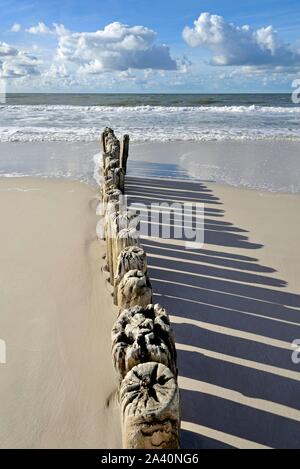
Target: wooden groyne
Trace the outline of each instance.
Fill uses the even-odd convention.
[[[129,136],[125,134],[121,144],[111,128],[106,128],[102,134],[101,200],[103,205],[104,233],[106,244],[106,269],[109,274],[108,280],[113,288],[113,301],[120,311],[112,331],[112,357],[119,384],[119,398],[121,411],[123,448],[129,449],[178,449],[180,445],[179,439],[180,427],[180,403],[178,386],[175,341],[167,311],[157,304],[153,304],[153,294],[147,266],[147,256],[140,244],[139,235],[136,229],[138,223],[136,214],[124,207],[122,201],[125,189],[125,179],[129,149]]]

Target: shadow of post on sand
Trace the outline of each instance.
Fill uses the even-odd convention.
[[[254,253],[264,246],[249,241],[249,233],[241,227],[236,226],[228,220],[222,202],[207,185],[207,181],[195,181],[187,177],[184,171],[175,165],[151,164],[140,162],[132,162],[126,184],[129,204],[141,203],[160,211],[160,203],[204,203],[204,220],[199,220],[205,235],[204,247],[196,250],[186,247],[184,235],[179,239],[174,237],[170,239],[144,238],[142,243],[148,257],[150,276],[154,291],[154,299],[167,309],[170,314],[176,336],[182,405],[182,447],[187,448],[245,448],[249,447],[300,448],[300,375],[299,368],[291,360],[291,343],[300,333],[300,296],[285,291],[286,281],[274,277],[276,271],[268,266],[261,265],[255,255],[249,255],[249,251]],[[170,219],[170,233],[175,232],[174,227],[182,220],[175,214]],[[148,223],[147,215],[141,213],[141,223]]]

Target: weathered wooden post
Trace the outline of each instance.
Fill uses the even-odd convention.
[[[105,130],[104,130],[101,135],[102,152],[103,156],[106,152],[106,147],[105,140],[106,136],[105,134]]]
[[[122,196],[122,194],[120,190],[118,189],[113,185],[107,187],[109,188],[104,192],[104,196],[103,200],[106,205],[109,201],[119,201]]]
[[[125,171],[125,175],[127,171],[127,162],[129,154],[129,139],[130,141],[129,135],[124,135],[123,138],[121,151],[120,158],[120,167]]]
[[[122,430],[123,448],[128,449],[179,449],[180,414],[178,385],[175,377],[169,368],[162,364],[151,362],[147,362],[136,366],[127,374],[122,382],[120,390],[120,395],[122,414]]]
[[[117,306],[121,309],[129,308],[138,305],[144,307],[152,303],[152,289],[149,277],[142,272],[138,270],[131,270],[125,274],[118,286],[117,293]]]
[[[114,272],[116,272],[117,266],[118,258],[121,252],[122,251],[126,248],[132,246],[139,246],[139,234],[136,230],[135,227],[127,227],[129,228],[124,228],[120,230],[117,234],[115,241],[114,254],[113,256],[114,260]],[[120,225],[123,226],[125,225]]]
[[[106,154],[110,154],[112,157],[119,158],[120,152],[120,143],[118,139],[116,137],[113,130],[107,127],[104,131],[104,144],[105,152]]]
[[[129,136],[124,134],[121,146],[112,129],[106,128],[101,136],[103,156],[101,193],[107,250],[107,265],[110,275],[110,281],[114,288],[114,301],[122,311],[112,331],[112,351],[114,366],[118,375],[120,384],[120,397],[122,412],[123,448],[150,449],[179,449],[180,416],[179,395],[178,389],[175,341],[167,312],[161,306],[152,304],[152,289],[147,270],[146,254],[139,245],[138,225],[139,219],[135,212],[129,212],[123,204],[122,197],[124,189],[129,149]]]
[[[164,364],[171,370],[176,378],[177,374],[175,340],[174,334],[171,328],[169,317],[165,309],[158,305],[149,304],[145,307],[137,306],[122,311],[115,324],[112,331],[112,351],[113,363],[120,382],[133,367],[141,363],[150,362],[155,362]]]
[[[121,280],[126,273],[131,270],[139,270],[146,274],[147,272],[147,258],[144,249],[138,246],[130,246],[123,249],[119,255],[117,262],[116,275],[116,279]]]
[[[107,267],[110,274],[110,282],[113,286],[114,280],[114,256],[113,251],[114,253],[115,234],[113,226],[114,220],[118,214],[118,201],[111,201],[106,205],[105,224],[106,245],[107,247]]]
[[[124,192],[125,174],[123,169],[118,167],[109,172],[111,176],[114,184],[123,194]]]
[[[137,246],[129,246],[121,251],[117,259],[115,274],[114,289],[114,302],[117,306],[117,301],[118,287],[121,281],[125,274],[131,270],[138,270],[147,276],[147,260],[145,251],[141,247]]]

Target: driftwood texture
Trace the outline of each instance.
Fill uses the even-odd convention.
[[[119,202],[119,201],[122,196],[121,190],[117,189],[113,184],[108,190],[104,190],[103,193],[103,202],[106,204],[111,201],[115,201]]]
[[[116,137],[113,130],[107,127],[103,130],[102,138],[103,154],[105,155],[109,154],[115,158],[119,158],[120,152],[120,143],[118,139]]]
[[[132,246],[139,246],[139,235],[135,228],[124,228],[126,229],[122,229],[117,233],[114,245],[114,252],[113,256],[114,260],[114,277],[116,272],[118,259],[121,252],[126,248]],[[119,227],[118,225],[114,225],[115,229]]]
[[[178,384],[175,377],[170,370],[165,365],[149,362],[134,367],[126,376],[121,385],[120,392],[120,396],[122,411],[122,428],[123,448],[128,449],[179,449],[180,416]]]
[[[128,228],[122,229],[123,226],[130,226],[134,219],[134,214],[128,211],[121,213],[116,210],[106,210],[105,221],[107,228],[107,246],[109,250],[108,258],[112,261],[108,264],[110,275],[110,283],[114,286],[114,279],[116,271],[118,257],[121,251],[126,247],[138,245],[139,239],[137,231],[133,228]]]
[[[103,131],[101,139],[102,143],[103,163],[103,172],[105,172],[112,163],[110,162],[113,160],[117,160],[117,163],[115,167],[120,167],[126,175],[127,166],[127,162],[129,153],[129,135],[123,135],[122,145],[121,147],[120,142],[116,137],[113,130],[107,127]]]
[[[135,366],[141,363],[148,362],[156,362],[166,365],[176,377],[177,375],[175,339],[166,310],[159,305],[150,304],[145,307],[136,306],[123,311],[120,315],[115,324],[112,331],[112,354],[114,367],[120,382],[124,378],[129,371]]]
[[[124,135],[123,138],[121,151],[120,156],[120,167],[123,168],[123,169],[126,175],[127,167],[127,163],[129,152],[129,135]]]
[[[138,270],[132,270],[127,273],[123,277],[117,288],[117,306],[121,309],[129,308],[135,306],[141,306],[146,307],[147,305],[152,303],[152,288],[150,282],[149,277],[142,272]]]
[[[117,217],[118,211],[119,206],[118,201],[112,201],[107,203],[106,207],[105,220],[105,233],[107,252],[107,269],[110,274],[110,282],[113,286],[114,280],[114,263],[115,235],[114,231],[113,220]]]
[[[116,285],[120,282],[125,274],[131,270],[140,270],[143,274],[147,274],[147,260],[145,251],[141,247],[137,246],[129,246],[122,250],[119,255],[117,261],[116,273],[115,277]]]
[[[136,270],[140,271],[147,276],[147,260],[145,251],[141,247],[137,246],[129,246],[122,250],[119,255],[117,259],[115,272],[114,287],[114,302],[117,306],[118,302],[117,295],[118,297],[118,287],[125,274],[131,270]]]

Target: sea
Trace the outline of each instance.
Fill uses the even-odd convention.
[[[300,105],[293,104],[290,94],[8,94],[5,103],[0,104],[0,177],[26,176],[70,178],[93,184],[100,159],[100,134],[104,127],[109,126],[115,130],[118,137],[129,133],[131,144],[130,151],[129,174],[136,176],[141,174],[153,177],[192,178],[240,187],[279,192],[300,193]]]
[[[132,141],[141,142],[195,141],[254,140],[300,140],[300,105],[293,104],[291,94],[7,94],[6,103],[0,105],[0,142],[91,142],[99,140],[99,131],[106,126],[111,126],[121,133],[129,133]]]

